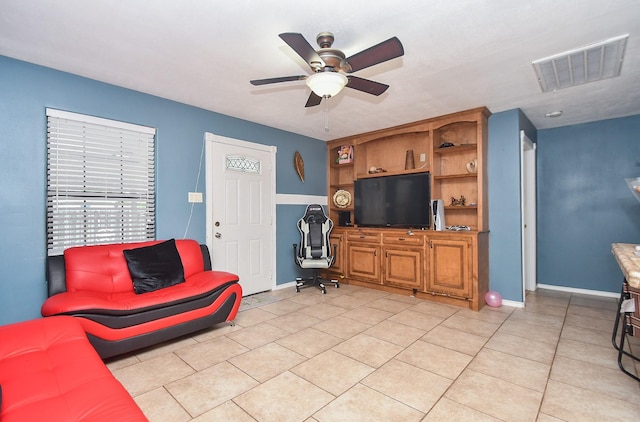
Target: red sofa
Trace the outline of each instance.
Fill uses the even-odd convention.
[[[210,327],[218,323],[235,319],[242,297],[242,291],[237,275],[221,271],[212,271],[208,249],[194,240],[182,239],[173,241],[183,268],[184,282],[144,293],[136,293],[130,270],[129,256],[125,260],[125,251],[141,251],[154,246],[159,248],[171,241],[158,241],[75,247],[65,250],[63,255],[49,257],[47,270],[49,297],[41,307],[42,316],[69,315],[76,317],[86,332],[89,340],[102,358],[111,357]],[[157,261],[166,260],[164,256]]]
[[[125,422],[148,421],[132,398],[104,364],[89,342],[80,323],[75,318],[59,316],[17,323],[0,327],[0,380],[1,392],[0,421],[5,422],[83,422]]]

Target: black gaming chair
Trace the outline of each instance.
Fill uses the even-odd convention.
[[[296,264],[304,269],[313,269],[313,276],[306,278],[296,278],[296,291],[300,292],[301,287],[316,286],[326,295],[326,287],[319,275],[319,270],[328,268],[334,263],[337,250],[337,245],[333,245],[333,250],[332,252],[329,238],[333,225],[332,220],[327,217],[321,205],[317,204],[312,204],[307,206],[305,213],[302,218],[298,221],[297,225],[301,235],[301,240],[299,245],[293,244],[294,255]],[[336,280],[323,280],[326,282],[334,284],[337,289],[340,283]]]

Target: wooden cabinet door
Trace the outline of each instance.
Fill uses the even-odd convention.
[[[382,284],[380,273],[380,247],[375,245],[357,244],[348,244],[348,277],[364,281],[378,284]]]
[[[422,290],[424,277],[424,252],[422,248],[407,248],[403,249],[397,248],[385,248],[384,255],[384,283],[388,284],[411,289]]]
[[[470,253],[471,245],[470,239],[431,239],[429,242],[429,266],[430,264],[429,277],[426,284],[427,292],[443,293],[449,295],[462,298],[472,298],[472,287],[470,277],[471,260],[472,258]]]

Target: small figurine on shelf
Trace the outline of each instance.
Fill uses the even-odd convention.
[[[373,166],[369,168],[368,173],[370,174],[374,174],[386,172],[386,170],[382,168]]]
[[[466,199],[462,194],[461,197],[458,199],[454,198],[456,197],[451,197],[451,206],[465,206],[466,204]]]
[[[351,146],[341,146],[338,151],[338,157],[335,161],[339,164],[351,163],[353,160],[353,147]]]

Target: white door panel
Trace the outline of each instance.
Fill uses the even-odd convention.
[[[243,288],[243,295],[247,295],[272,289],[274,285],[273,275],[276,257],[271,253],[275,248],[275,229],[273,216],[275,212],[275,148],[231,139],[208,134],[207,149],[207,242],[212,252],[212,268],[228,271],[238,274]]]

